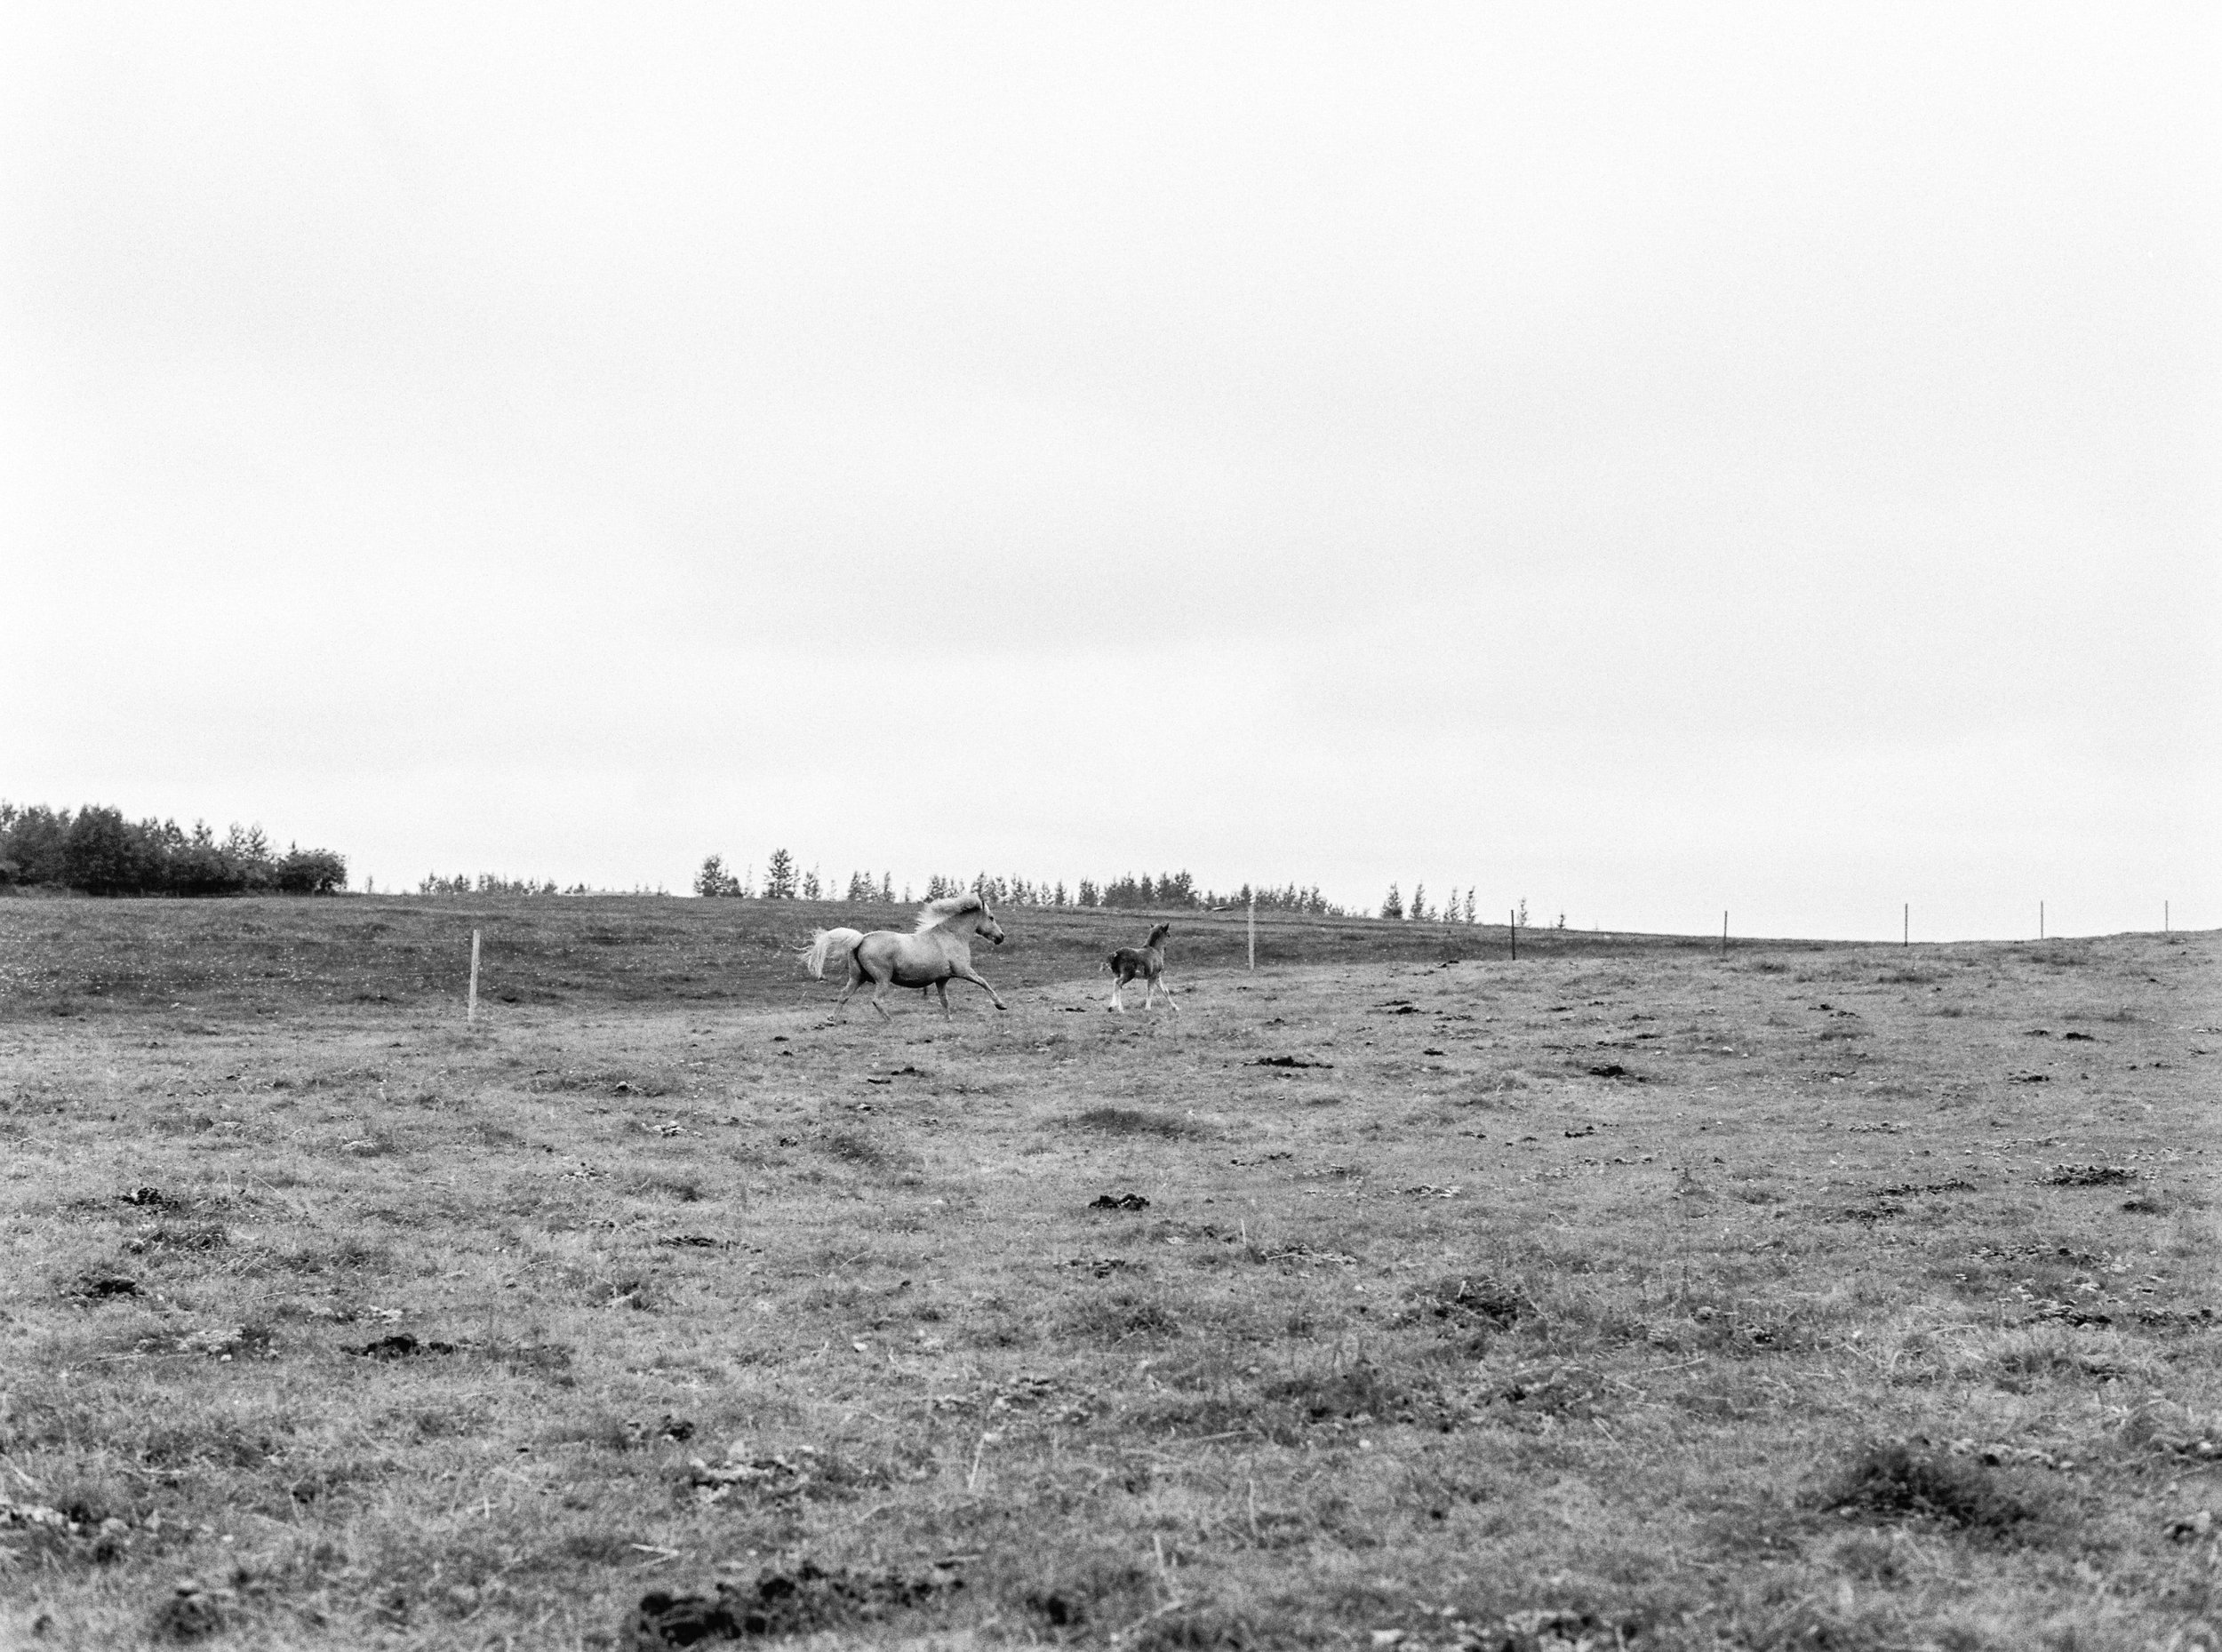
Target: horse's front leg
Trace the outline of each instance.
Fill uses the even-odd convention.
[[[931,989],[922,988],[922,996],[929,990],[938,993],[940,1005],[946,1021],[953,1020],[953,1016],[947,992],[947,978],[933,984]]]
[[[980,986],[987,994],[998,1010],[1007,1010],[1008,1007],[1000,998],[987,981],[968,965],[957,968],[955,972],[963,978]]]

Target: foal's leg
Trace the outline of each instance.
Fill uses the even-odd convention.
[[[1113,983],[1108,1008],[1114,1011],[1124,1014],[1121,990],[1126,978],[1122,970],[1114,970],[1113,974]]]
[[[1180,1008],[1175,1001],[1170,984],[1164,980],[1161,970],[1159,977],[1155,984],[1166,998],[1169,1006],[1177,1015],[1181,1013]]]

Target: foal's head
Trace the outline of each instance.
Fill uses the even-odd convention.
[[[1171,926],[1168,923],[1161,923],[1153,928],[1146,943],[1146,949],[1152,950],[1160,949],[1171,931]]]

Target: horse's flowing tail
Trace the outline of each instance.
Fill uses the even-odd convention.
[[[813,979],[824,980],[826,965],[830,962],[844,965],[860,937],[857,931],[843,930],[821,930],[815,932],[811,946],[797,954]]]

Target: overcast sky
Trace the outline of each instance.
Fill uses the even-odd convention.
[[[1352,905],[1418,881],[1590,926],[1895,938],[1903,901],[1928,938],[2059,932],[2222,924],[2222,419],[2218,419],[2221,41],[2211,6],[1874,5],[1303,6],[8,7],[0,25],[0,797],[264,825],[395,887],[436,870],[683,889],[707,852],[758,870],[775,844],[822,869],[1083,877],[1187,867],[1204,884],[1308,882]]]

